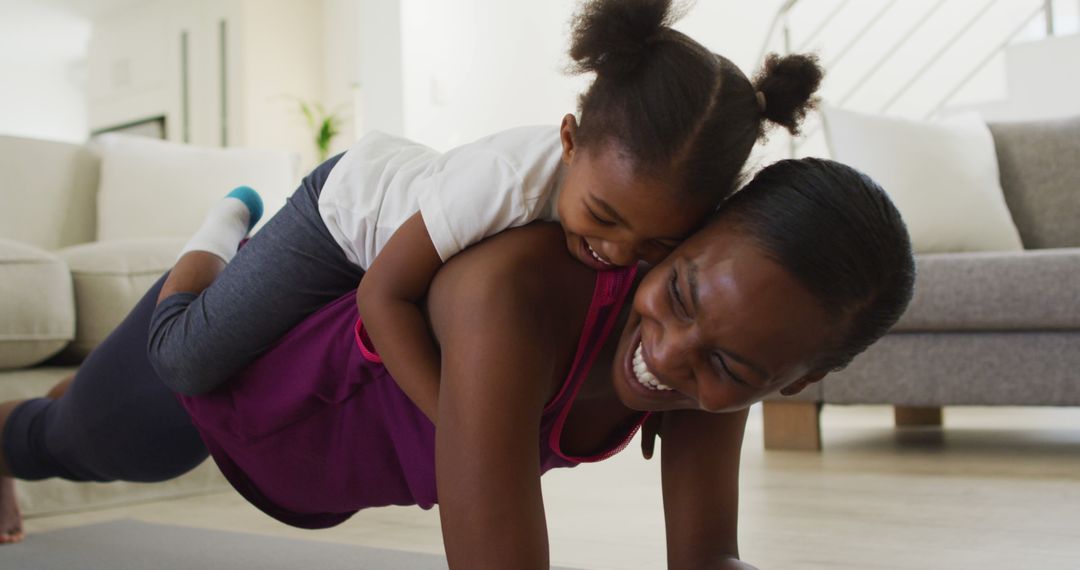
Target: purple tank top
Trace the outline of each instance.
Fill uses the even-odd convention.
[[[435,427],[398,387],[367,343],[351,292],[308,317],[224,387],[203,396],[179,396],[221,471],[241,495],[264,512],[287,524],[304,528],[322,528],[339,524],[363,508],[390,505],[417,505],[428,510],[437,502],[434,465]],[[624,433],[612,435],[613,444],[588,457],[570,457],[560,450],[559,441],[568,412],[601,347],[610,334],[631,285],[636,268],[598,273],[592,300],[571,370],[557,395],[543,408],[539,447],[542,471],[606,459],[624,448],[645,419],[644,415]]]

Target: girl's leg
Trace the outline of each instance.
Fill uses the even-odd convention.
[[[121,480],[147,482],[166,480],[185,473],[206,459],[208,453],[189,417],[172,392],[159,381],[146,357],[145,349],[150,319],[164,276],[139,302],[129,315],[107,339],[88,356],[65,391],[63,382],[50,393],[62,395],[57,399],[41,398],[0,404],[0,476],[33,480],[58,477],[76,481],[106,481]],[[21,530],[12,481],[0,480],[0,529],[7,528],[9,539]]]
[[[177,269],[189,272],[188,289],[164,297],[156,307],[150,328],[149,358],[157,373],[170,388],[184,394],[205,393],[220,385],[253,360],[303,319],[327,303],[356,288],[363,274],[360,268],[350,263],[324,225],[318,211],[318,195],[327,176],[339,157],[334,157],[309,174],[283,209],[276,215],[222,268],[212,255],[195,256],[192,252],[183,257]]]
[[[170,272],[169,278],[164,285],[159,295],[158,303],[177,293],[186,293],[199,294],[213,283],[226,266],[226,262],[216,255],[211,253],[200,251],[191,251],[182,255]]]
[[[239,244],[263,215],[263,203],[258,193],[249,187],[241,186],[228,193],[225,198],[213,206],[207,214],[202,225],[189,240],[159,293],[158,302],[178,292],[198,293],[207,288],[235,255]]]

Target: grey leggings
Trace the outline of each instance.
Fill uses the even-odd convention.
[[[318,198],[328,174],[339,159],[339,155],[325,162],[310,173],[280,211],[243,246],[214,282],[200,294],[178,293],[165,298],[154,310],[149,329],[148,356],[151,364],[164,383],[175,391],[187,395],[206,393],[220,385],[270,347],[306,316],[358,286],[364,271],[348,260],[325,226],[318,212]]]

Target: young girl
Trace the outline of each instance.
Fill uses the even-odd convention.
[[[360,283],[356,298],[372,340],[393,377],[431,420],[435,419],[439,361],[419,305],[440,265],[464,248],[505,229],[542,219],[561,223],[570,255],[591,268],[604,269],[662,260],[675,245],[697,228],[736,187],[740,170],[768,120],[796,131],[822,75],[813,58],[804,56],[771,57],[753,84],[734,64],[670,27],[672,19],[670,0],[597,0],[586,3],[574,20],[570,53],[578,72],[596,72],[596,79],[580,100],[580,121],[567,114],[559,127],[522,128],[499,133],[443,154],[406,140],[377,133],[364,137],[342,156],[331,159],[329,176],[313,173],[279,214],[242,249],[214,282],[222,262],[208,259],[207,251],[228,262],[237,233],[244,233],[251,221],[238,201],[225,200],[221,208],[235,210],[230,223],[218,224],[216,213],[193,239],[163,287],[151,326],[149,354],[156,371],[170,387],[183,394],[201,394],[223,383],[309,313]]]

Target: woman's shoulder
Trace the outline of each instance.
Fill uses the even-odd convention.
[[[574,286],[583,283],[591,287],[596,273],[571,257],[567,250],[565,233],[559,223],[535,222],[524,226],[505,230],[470,247],[450,259],[439,273],[436,280],[455,281],[463,279],[472,287],[481,287],[485,284],[508,286],[516,290],[532,290],[532,285],[541,285],[540,290],[548,290]]]
[[[565,233],[559,224],[545,222],[536,222],[528,225],[503,231],[469,248],[450,259],[438,273],[429,290],[429,306],[442,303],[457,305],[467,304],[476,312],[512,310],[526,320],[531,315],[539,317],[557,317],[564,313],[571,317],[582,306],[586,307],[595,283],[596,273],[571,257],[567,250]]]

